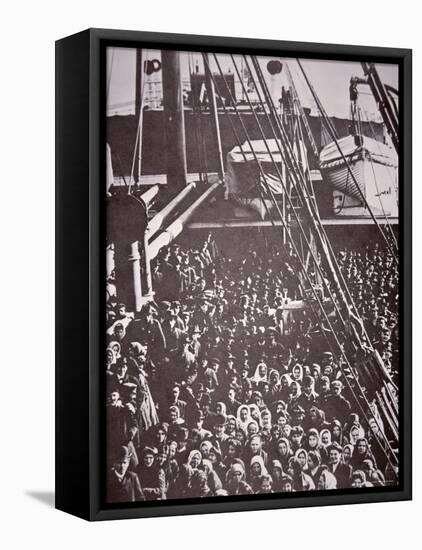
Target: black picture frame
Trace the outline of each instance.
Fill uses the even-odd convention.
[[[278,41],[99,29],[89,29],[56,42],[56,508],[88,520],[101,520],[331,505],[408,500],[412,498],[412,458],[411,331],[412,291],[411,268],[412,86],[412,51],[404,49]],[[102,461],[102,450],[104,443],[101,367],[104,350],[104,319],[105,211],[105,96],[104,92],[105,50],[106,46],[116,46],[238,53],[272,54],[308,58],[395,63],[399,65],[400,111],[400,227],[400,340],[402,377],[400,389],[400,485],[396,488],[370,488],[359,490],[340,490],[302,494],[241,497],[214,497],[210,499],[177,500],[107,506],[104,502],[104,467]],[[69,350],[78,341],[77,358]]]

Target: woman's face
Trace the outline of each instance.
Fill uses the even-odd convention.
[[[282,429],[282,433],[283,437],[288,438],[290,437],[291,429],[291,428],[288,424],[284,425]]]
[[[317,447],[318,443],[318,439],[315,435],[311,434],[308,439],[309,448],[310,446],[312,449]]]
[[[235,458],[237,453],[236,448],[234,445],[231,444],[228,446],[227,453],[230,458]]]
[[[304,469],[306,465],[306,456],[304,452],[302,452],[298,454],[298,461],[302,469]]]
[[[294,379],[297,380],[300,378],[300,369],[296,367],[294,368],[293,369],[292,374]]]
[[[242,408],[240,412],[240,417],[242,421],[245,421],[247,419],[248,415],[248,409],[246,408]]]
[[[357,445],[357,449],[359,454],[365,454],[367,450],[366,442],[363,440],[361,440]]]
[[[324,475],[321,475],[318,482],[318,490],[324,490],[325,488],[325,479]]]
[[[190,463],[193,468],[197,468],[198,467],[200,463],[200,459],[199,455],[195,453],[192,457]]]
[[[278,444],[278,449],[280,454],[284,456],[286,453],[287,455],[287,446],[286,442],[282,441]]]
[[[208,459],[210,460],[212,464],[216,464],[217,460],[217,455],[212,451],[210,451],[208,455]]]
[[[259,368],[259,374],[261,377],[265,377],[266,373],[266,369],[265,365],[260,365]]]
[[[251,413],[251,416],[254,420],[258,421],[259,419],[259,410],[255,408],[254,408]]]
[[[308,457],[308,466],[310,470],[312,470],[316,467],[316,463],[313,461],[312,457]]]
[[[261,475],[261,467],[259,463],[258,462],[254,462],[251,469],[253,474],[253,475],[257,476]]]
[[[173,442],[169,445],[169,457],[171,458],[175,456],[177,448],[177,443]]]
[[[351,442],[353,445],[355,444],[359,436],[359,430],[356,428],[352,428],[351,433],[350,431],[350,436]]]
[[[250,448],[253,454],[255,454],[259,452],[260,448],[260,443],[258,439],[257,438],[253,438],[250,443]]]
[[[277,466],[276,466],[272,468],[272,476],[274,480],[279,480],[281,477],[282,473],[279,467]]]
[[[159,466],[163,466],[165,463],[167,459],[167,455],[163,453],[161,453],[157,455],[156,462],[157,462]]]
[[[349,447],[346,447],[343,451],[343,459],[347,464],[350,461],[351,457],[351,451]]]
[[[321,440],[324,445],[328,445],[330,441],[330,438],[328,432],[324,432],[322,435]]]
[[[222,404],[218,403],[216,407],[216,413],[218,414],[222,414],[223,410]]]
[[[210,451],[206,445],[201,446],[199,448],[204,459],[205,458],[209,458],[210,454]]]
[[[332,430],[332,432],[333,436],[338,438],[341,435],[341,431],[339,426],[335,425]]]
[[[267,426],[270,425],[270,415],[267,413],[266,413],[261,416],[261,417],[263,424]]]

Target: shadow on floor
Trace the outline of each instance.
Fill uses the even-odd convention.
[[[27,491],[25,494],[30,497],[34,499],[51,508],[54,508],[55,502],[55,493],[52,491]]]

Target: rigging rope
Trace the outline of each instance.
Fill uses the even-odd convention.
[[[380,234],[386,243],[397,265],[398,265],[397,251],[394,250],[378,222],[368,203],[364,194],[355,177],[351,167],[339,144],[337,135],[332,123],[329,119],[325,112],[323,112],[323,119],[330,134],[332,139],[336,146],[344,163],[348,170],[365,206],[370,214]],[[315,91],[299,59],[296,59],[311,92],[315,96],[315,101],[321,103]]]
[[[361,396],[367,404],[369,411],[370,406],[351,366],[337,337],[333,327],[325,310],[319,298],[318,294],[313,287],[312,281],[310,281],[307,271],[301,260],[294,240],[289,231],[270,186],[269,186],[264,173],[250,141],[249,136],[237,109],[235,105],[235,111],[240,120],[250,148],[261,174],[263,182],[266,187],[266,193],[270,196],[284,226],[287,232],[289,239],[297,257],[297,261],[301,264],[302,271],[310,284],[311,290],[314,294],[322,312],[325,317],[331,332],[345,361],[361,392]],[[362,406],[359,399],[353,389],[347,376],[340,362],[339,364],[340,368],[343,374],[351,392],[355,399],[358,406],[367,420],[368,420],[366,412]],[[221,76],[230,94],[230,91],[223,73],[216,57],[214,53]],[[388,448],[392,451],[387,438],[385,442]],[[393,465],[388,454],[385,452],[388,461]],[[381,428],[380,433],[386,438]],[[331,343],[327,340],[330,346],[331,348]],[[378,439],[377,435],[374,436]],[[325,334],[323,329],[323,334]]]

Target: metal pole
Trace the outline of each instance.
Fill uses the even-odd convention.
[[[170,193],[175,194],[185,187],[187,175],[186,146],[184,119],[184,112],[181,77],[180,62],[180,52],[172,50],[162,50],[163,92],[163,98],[166,138],[167,168],[167,181]]]
[[[135,119],[138,123],[137,128],[137,134],[138,132],[137,141],[138,145],[137,150],[135,153],[134,178],[136,183],[139,183],[141,167],[140,162],[142,151],[142,119],[142,87],[144,75],[143,60],[143,50],[138,48],[136,51],[136,78],[135,101]]]
[[[217,146],[218,162],[218,173],[220,181],[224,182],[224,166],[222,148],[221,137],[219,125],[218,113],[216,99],[215,86],[213,81],[210,76],[210,71],[209,58],[207,53],[203,53],[205,73],[205,81],[209,103],[210,113],[215,142]]]

